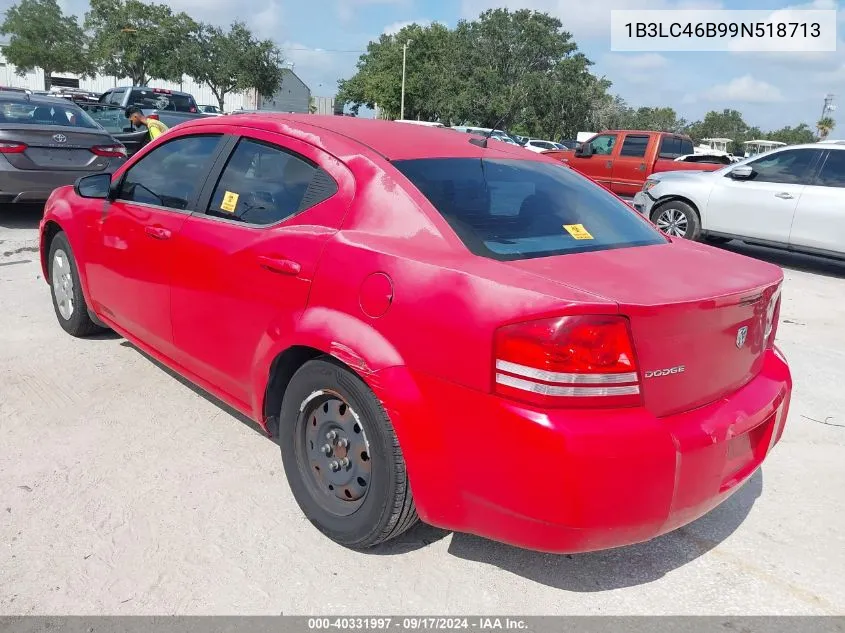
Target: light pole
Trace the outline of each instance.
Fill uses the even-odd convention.
[[[403,47],[403,60],[402,77],[401,98],[400,119],[404,119],[405,86],[406,70],[406,64],[407,50],[408,46],[412,43],[412,40],[407,40]]]

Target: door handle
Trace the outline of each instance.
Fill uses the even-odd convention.
[[[268,271],[281,274],[292,275],[298,275],[301,270],[301,266],[299,263],[289,259],[281,258],[276,258],[265,256],[259,256],[258,260],[260,265]]]
[[[787,200],[789,199],[793,199],[793,197],[790,193],[786,192],[782,192],[774,194],[775,196],[776,197]]]
[[[640,164],[638,168],[641,171],[645,171],[645,164],[643,163],[644,164]]]
[[[155,225],[150,226],[145,226],[145,233],[155,239],[164,240],[169,239],[172,235],[171,231],[163,227]]]
[[[613,164],[614,163],[610,160],[607,160],[606,163],[606,168],[612,168]]]

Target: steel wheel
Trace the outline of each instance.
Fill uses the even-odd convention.
[[[54,254],[51,275],[53,290],[59,312],[64,320],[70,320],[73,315],[75,306],[74,301],[74,285],[71,267],[68,256],[63,249],[57,249]]]
[[[663,210],[659,214],[656,220],[656,224],[659,230],[668,235],[674,237],[685,237],[687,233],[689,224],[686,214],[682,211],[678,209],[669,207]]]
[[[372,467],[370,448],[362,421],[358,415],[340,395],[334,392],[322,390],[313,393],[302,403],[295,428],[295,446],[297,462],[306,484],[321,507],[336,517],[350,516],[360,508],[367,496],[371,485]]]

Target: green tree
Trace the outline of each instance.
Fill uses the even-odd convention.
[[[631,109],[626,113],[625,127],[631,129],[649,130],[671,132],[681,132],[686,128],[687,123],[683,118],[679,118],[677,113],[672,107],[640,107],[635,110]]]
[[[562,22],[548,14],[525,9],[512,12],[507,9],[493,9],[483,12],[476,21],[460,21],[455,30],[456,59],[461,63],[451,65],[450,77],[453,81],[450,86],[454,96],[454,111],[457,118],[476,122],[485,127],[507,128],[523,119],[530,110],[531,99],[550,86],[554,77],[572,71],[573,67],[558,67],[560,62],[578,54],[577,47],[570,34],[562,30]],[[574,67],[585,61],[583,57]]]
[[[277,47],[271,41],[257,41],[244,23],[234,22],[228,32],[216,26],[200,25],[193,39],[184,71],[198,82],[208,86],[218,101],[219,108],[224,111],[225,96],[231,92],[255,89],[263,96],[270,96],[280,88],[282,78],[281,57]]]
[[[819,139],[823,140],[827,138],[832,130],[835,128],[835,122],[832,117],[825,116],[820,118],[816,125],[818,132]]]
[[[152,79],[158,79],[181,82],[189,64],[199,26],[186,13],[174,13],[167,5],[149,4],[136,0],[90,0],[90,10],[85,17],[85,28],[92,33],[90,52],[92,61],[102,73],[121,78],[129,78],[134,85],[145,85]]]
[[[734,142],[728,149],[734,153],[742,152],[742,143],[753,138],[759,138],[762,134],[759,129],[749,127],[744,120],[742,115],[739,111],[731,109],[725,109],[720,112],[714,111],[707,112],[703,120],[690,124],[685,131],[698,143],[705,138],[731,138]]]
[[[779,141],[788,144],[798,144],[811,143],[816,140],[814,133],[806,123],[802,123],[794,127],[786,126],[783,128],[768,133],[764,135],[767,140]]]
[[[87,39],[75,16],[65,16],[56,0],[23,0],[7,10],[5,19],[0,26],[0,34],[10,37],[8,45],[2,47],[4,57],[16,67],[16,73],[21,76],[37,68],[43,70],[45,91],[51,88],[51,74],[58,72],[64,72],[86,75],[92,70],[86,56]]]
[[[383,116],[389,119],[399,118],[401,109],[401,94],[403,46],[410,41],[407,51],[406,64],[405,118],[448,122],[453,115],[450,69],[457,61],[454,56],[454,35],[445,25],[436,23],[426,26],[411,24],[392,35],[383,34],[379,39],[368,44],[367,51],[359,58],[355,75],[339,82],[337,99],[350,105],[352,112],[357,114],[361,106],[373,108],[377,105]]]

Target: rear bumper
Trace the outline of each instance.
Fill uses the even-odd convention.
[[[792,382],[786,361],[775,351],[768,353],[762,373],[736,393],[697,410],[657,419],[644,409],[540,412],[402,368],[385,369],[370,380],[394,422],[405,456],[418,509],[422,520],[443,528],[475,534],[530,549],[561,553],[583,552],[622,546],[645,541],[694,521],[724,501],[755,472],[781,436],[788,412]]]
[[[53,190],[61,186],[72,185],[80,178],[95,173],[111,173],[125,161],[121,159],[110,159],[105,168],[97,171],[72,171],[22,170],[16,169],[4,161],[5,165],[0,162],[0,203],[41,203],[46,202]]]

